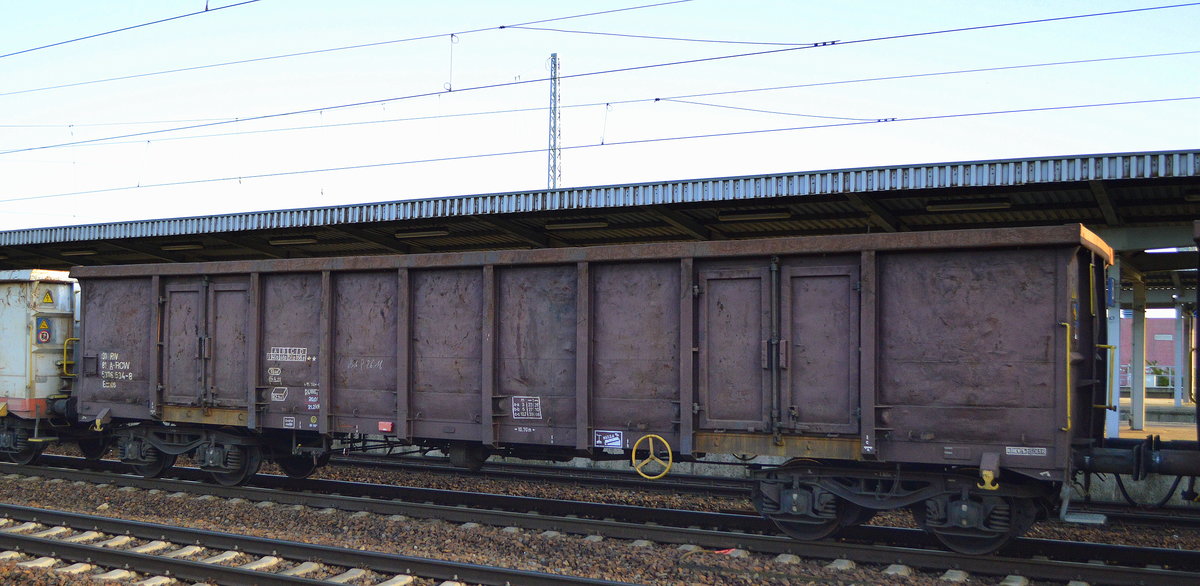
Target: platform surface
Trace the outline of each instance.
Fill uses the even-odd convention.
[[[1150,435],[1158,435],[1164,440],[1197,440],[1196,415],[1196,404],[1186,402],[1177,407],[1172,398],[1149,398],[1145,399],[1146,415],[1142,430],[1131,430],[1127,412],[1130,406],[1129,398],[1122,398],[1120,404],[1123,411],[1119,434],[1123,438],[1143,438]]]

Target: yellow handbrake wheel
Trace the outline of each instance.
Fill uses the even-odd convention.
[[[640,476],[652,480],[664,477],[670,470],[673,463],[673,457],[669,443],[659,435],[651,434],[642,437],[635,442],[631,454],[631,464]],[[661,472],[651,475],[642,470],[653,461],[663,468]],[[665,462],[656,455],[656,441],[661,443],[667,454],[667,458]],[[637,454],[639,449],[643,442],[647,442],[648,455],[639,462]]]

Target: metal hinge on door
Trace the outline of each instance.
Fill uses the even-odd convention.
[[[853,286],[853,290],[857,292],[861,292],[862,288],[862,284],[861,280],[857,280]]]
[[[692,288],[692,295],[694,298],[698,298],[701,294],[701,289],[699,285],[693,285]]]

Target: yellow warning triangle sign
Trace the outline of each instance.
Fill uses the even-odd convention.
[[[43,297],[41,302],[44,303],[54,303],[54,301],[50,291],[46,291]]]
[[[38,330],[49,330],[50,328],[48,319],[44,318],[40,318],[38,321]]]

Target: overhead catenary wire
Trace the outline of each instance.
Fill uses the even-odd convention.
[[[692,98],[697,98],[826,86],[863,83],[987,72],[1141,59],[1200,54],[1200,50],[1183,51],[1013,65],[850,79],[697,93],[561,105],[562,109],[587,108],[601,106],[608,108],[618,105],[664,101],[682,102]],[[441,114],[287,127],[158,138],[153,140],[160,142],[201,139],[354,126],[453,118],[546,111],[546,106],[528,107]],[[214,119],[109,123],[39,124],[29,125],[0,125],[0,128],[55,128],[152,124],[236,120],[235,116]],[[146,142],[142,140],[115,140],[93,143],[89,146],[121,145]],[[801,113],[779,113],[786,115],[816,117],[821,116]]]
[[[812,45],[814,42],[780,42],[746,41],[711,39],[704,39],[618,33],[548,28],[516,25],[505,27],[525,30],[555,32],[640,39],[713,44],[726,44],[768,46],[791,46]]]
[[[515,25],[509,28],[522,28],[528,30],[534,30],[585,35],[599,35],[675,41],[687,41],[716,43],[731,42],[742,44],[758,44],[793,45],[797,43],[740,43],[733,41],[728,41],[676,38],[661,36],[635,35],[596,31],[544,28]],[[1200,5],[1200,3],[1166,5],[1120,10],[1083,15],[1060,17],[1054,17],[1027,21],[1023,23],[1039,23],[1066,20],[1077,18],[1123,14]],[[987,25],[983,26],[958,28],[948,32],[954,32],[985,29],[993,27]],[[922,34],[912,34],[893,37],[883,37],[868,40],[881,40],[887,38],[896,38],[922,36]],[[839,41],[826,41],[826,43],[833,43]],[[936,31],[940,33],[949,31]],[[851,42],[864,42],[860,40]],[[799,43],[803,44],[814,44],[812,43]]]
[[[581,13],[532,21],[510,25],[491,26],[467,30],[436,33],[390,40],[334,47],[237,60],[118,76],[4,92],[0,92],[0,97],[69,88],[95,84],[136,79],[148,77],[284,59],[335,52],[368,48],[454,36],[522,27],[526,25],[568,20],[627,11],[638,10],[688,2],[693,0],[669,0],[671,1],[586,13]]]
[[[144,23],[129,26],[43,45],[4,54],[0,54],[1,59],[72,43],[117,33],[196,16],[236,7],[257,3],[262,0],[246,0],[238,3],[209,9],[206,4],[205,10],[175,16]]]
[[[727,105],[701,102],[689,100],[669,98],[660,98],[655,101],[663,101],[700,106],[768,114],[836,120],[863,121],[875,121],[879,118],[859,118],[787,112],[781,111],[760,109]]]
[[[1083,64],[1151,58],[1200,54],[1200,50],[1182,51],[1111,57],[1056,61],[1039,63],[951,70],[936,72],[904,74],[808,83],[699,93],[674,96],[670,99],[679,99],[716,96],[793,89],[886,81],[976,73]]]
[[[583,13],[565,17],[557,17],[521,23],[517,25],[505,25],[508,26],[519,26],[536,24],[596,16],[641,9],[691,2],[693,0],[671,0],[657,3],[623,8],[612,9]]]
[[[683,60],[564,75],[559,79],[569,79],[648,70],[652,69],[774,54],[826,47],[920,37],[1068,20],[1200,5],[1200,1],[1191,3],[1026,20],[893,35],[827,43]],[[127,134],[0,151],[0,155],[71,146],[223,125],[365,106],[448,94],[453,92],[444,90],[399,96],[254,116],[239,119],[198,124]],[[460,93],[494,89],[549,81],[548,77],[467,87],[454,91]]]
[[[173,124],[230,120],[236,119],[233,117],[218,118],[177,119],[169,120],[134,121],[112,122],[78,123],[38,124],[0,124],[0,128],[52,128],[56,129],[67,128],[95,127],[110,126],[122,126],[168,124]]]
[[[660,137],[559,147],[563,150],[577,150],[607,147],[717,138],[879,124],[886,124],[1053,111],[1200,100],[1199,95],[1177,97],[1056,106],[1039,107],[882,119],[866,121],[850,121],[806,126],[738,131],[667,137]],[[18,202],[146,189],[257,179],[380,168],[454,161],[545,153],[544,147],[521,150],[430,158],[311,169],[306,169],[188,180],[107,188],[61,193],[0,199],[0,204]]]

